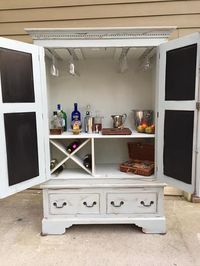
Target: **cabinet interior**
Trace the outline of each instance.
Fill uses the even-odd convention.
[[[91,106],[92,117],[98,112],[103,118],[102,123],[102,127],[112,127],[112,120],[111,115],[127,113],[125,126],[135,131],[133,110],[154,110],[155,100],[155,81],[156,49],[152,47],[100,48],[96,47],[94,48],[56,48],[46,49],[46,63],[48,102],[49,128],[52,114],[59,102],[62,106],[62,108],[67,114],[67,123],[68,131],[70,128],[70,119],[74,103],[78,102],[78,108],[81,113],[82,124],[83,123],[87,104]],[[61,176],[66,178],[65,173],[73,173],[73,176],[83,174],[94,176],[107,176],[107,173],[112,173],[120,177],[127,177],[127,174],[118,172],[119,164],[129,159],[128,153],[127,142],[133,141],[146,142],[154,142],[154,135],[136,133],[135,135],[125,136],[110,136],[107,138],[98,134],[83,134],[75,136],[70,133],[65,133],[59,136],[50,136],[51,158],[55,158],[60,162],[64,162],[64,174],[59,174],[59,179]],[[64,150],[70,142],[79,137],[82,143],[87,140],[89,141],[71,156],[67,155]],[[78,162],[78,158],[82,161],[86,153],[92,153],[92,169],[88,171]],[[76,70],[80,76],[73,76],[69,74],[69,69],[70,53],[75,63]],[[58,78],[51,74],[52,61],[53,55],[56,59],[56,66],[59,72]],[[127,65],[122,63],[124,54],[127,61]],[[62,148],[58,148],[57,144],[62,146]],[[127,68],[124,72],[122,68]]]

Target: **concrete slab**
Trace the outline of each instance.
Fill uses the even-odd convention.
[[[49,236],[41,237],[42,201],[42,195],[41,191],[33,190],[29,190],[0,201],[0,266],[23,266],[27,265],[48,266],[62,265],[79,266],[97,266],[101,265],[106,266],[141,266],[145,265],[152,266],[200,266],[200,204],[189,203],[180,197],[165,197],[165,203],[168,231],[166,235],[146,235],[141,232],[139,228],[129,225],[88,225],[74,226],[67,230],[65,235],[57,236]]]

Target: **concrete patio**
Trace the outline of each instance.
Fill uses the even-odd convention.
[[[78,266],[96,266],[101,265],[105,266],[109,265],[116,266],[141,266],[145,265],[152,266],[200,266],[200,204],[196,204],[185,201],[182,197],[175,197],[169,196],[165,197],[165,209],[168,231],[166,235],[147,235],[141,232],[139,228],[129,225],[90,225],[74,226],[67,230],[65,234],[60,236],[41,236],[42,204],[42,194],[40,190],[28,190],[0,201],[0,266],[22,266],[26,265],[49,266],[61,265]]]

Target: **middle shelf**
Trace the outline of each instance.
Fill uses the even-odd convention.
[[[130,159],[130,151],[128,151],[128,143],[141,143],[153,146],[154,144],[154,138],[132,138],[131,136],[124,138],[95,138],[80,138],[77,136],[79,138],[63,138],[55,139],[57,138],[50,139],[51,149],[51,158],[53,162],[54,160],[54,165],[51,165],[51,173],[53,178],[59,177],[60,178],[83,178],[94,177],[99,178],[103,177],[124,178],[147,178],[147,177],[140,175],[136,175],[132,173],[125,173],[120,171],[120,164]],[[75,144],[76,148],[72,150],[68,148],[71,147]],[[150,152],[144,150],[144,159],[146,153]],[[148,178],[152,178],[152,176],[148,176]],[[143,151],[141,148],[141,154]]]
[[[139,133],[135,130],[131,130],[132,132],[132,134],[130,135],[102,135],[102,133],[91,133],[93,134],[83,133],[85,132],[78,134],[80,135],[74,135],[71,131],[63,132],[62,134],[58,135],[50,135],[49,138],[52,139],[86,139],[84,138],[93,139],[102,139],[100,138],[107,139],[116,139],[123,138],[121,139],[128,138],[151,138],[155,138],[155,134]]]
[[[135,179],[146,179],[151,180],[155,178],[155,176],[154,175],[146,176],[139,175],[128,173],[120,172],[119,169],[119,165],[117,164],[100,164],[95,166],[95,171],[93,175],[90,174],[86,172],[84,172],[79,168],[64,169],[57,177],[57,175],[53,173],[52,175],[52,179],[62,179],[75,179],[94,178],[99,179],[104,178],[108,178],[113,179],[111,178],[120,179],[130,179],[128,178]]]

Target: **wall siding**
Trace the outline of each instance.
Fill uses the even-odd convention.
[[[177,30],[172,34],[171,39],[186,35],[200,30],[200,0],[187,0],[183,1],[177,0],[94,0],[34,0],[0,0],[0,36],[25,42],[32,43],[32,39],[24,30],[24,28],[38,28],[91,27],[117,27],[168,26],[177,26]],[[165,193],[169,194],[177,194],[177,189],[175,192],[167,188]],[[181,190],[178,195],[182,194]]]
[[[200,1],[190,0],[181,1],[169,0],[168,1],[162,0],[123,0],[61,0],[57,1],[53,0],[0,0],[0,36],[32,43],[31,39],[24,30],[24,28],[47,28],[54,28],[59,27],[63,28],[68,27],[120,27],[165,26],[177,26],[177,30],[172,36],[172,38],[182,36],[196,31],[200,31]]]
[[[162,16],[179,15],[196,14],[198,9],[200,11],[200,1],[190,1],[190,3],[187,1],[181,1],[177,6],[177,2],[172,2],[152,3],[147,5],[146,3],[134,4],[101,5],[97,6],[87,6],[65,7],[56,7],[35,9],[1,10],[0,17],[0,22],[8,22],[47,21],[67,20],[86,19],[118,18],[135,17],[143,17]]]
[[[163,0],[123,0],[125,1],[119,0],[61,0],[57,1],[53,0],[33,0],[35,1],[29,0],[1,0],[0,3],[0,9],[19,9],[32,8],[53,7],[81,6],[92,5],[92,6],[97,5],[121,4],[128,3],[140,3],[161,2],[172,2],[175,0],[167,0],[169,1]]]

